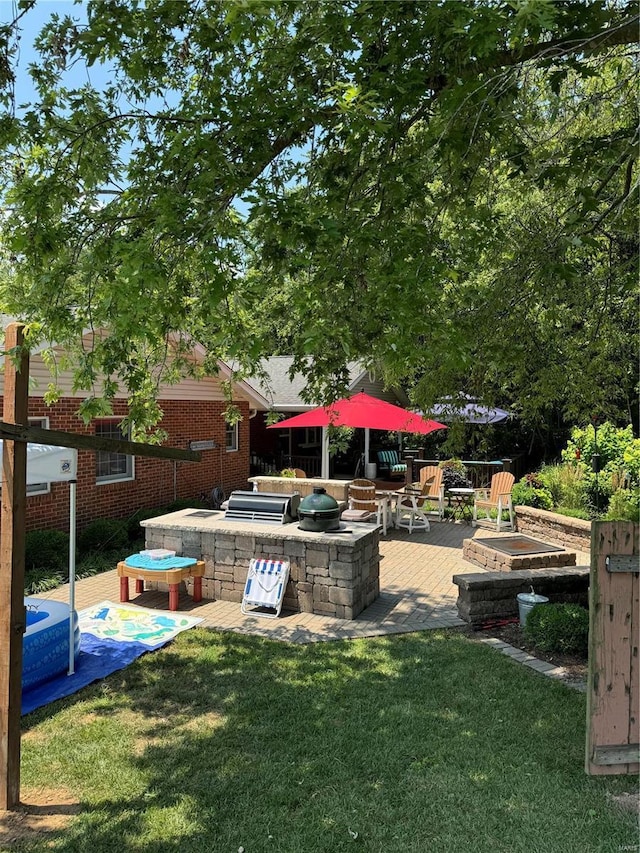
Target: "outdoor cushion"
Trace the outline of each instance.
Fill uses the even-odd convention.
[[[392,473],[402,473],[406,472],[407,468],[406,464],[401,462],[397,450],[381,450],[377,452],[379,465],[380,469]]]

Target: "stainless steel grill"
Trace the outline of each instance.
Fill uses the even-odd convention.
[[[263,524],[280,525],[292,522],[296,519],[300,497],[299,493],[287,494],[245,491],[235,491],[230,494],[224,520],[239,521],[250,521]]]

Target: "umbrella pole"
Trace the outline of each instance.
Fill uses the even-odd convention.
[[[366,476],[367,467],[369,463],[370,449],[370,429],[365,427],[364,438],[364,444],[365,476]]]
[[[76,480],[70,481],[70,495],[69,493],[70,507],[69,544],[69,662],[68,675],[74,674],[75,668],[74,642],[75,638],[74,612],[75,608],[75,569],[76,547]]]
[[[327,427],[322,427],[322,444],[321,479],[329,479],[329,446],[328,431]]]

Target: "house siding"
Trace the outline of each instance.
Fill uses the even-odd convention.
[[[209,495],[214,487],[221,486],[227,496],[233,489],[246,489],[249,472],[249,404],[241,400],[236,401],[243,418],[238,427],[239,445],[237,452],[225,451],[225,423],[223,415],[226,405],[223,400],[184,399],[180,400],[163,399],[161,403],[164,415],[159,427],[169,434],[164,446],[187,450],[191,441],[214,440],[217,448],[200,452],[203,460],[198,463],[135,456],[134,479],[102,484],[96,484],[95,453],[88,451],[78,450],[77,529],[81,530],[96,518],[128,518],[141,508],[164,507],[176,499],[198,498],[202,495]],[[49,494],[27,496],[27,530],[54,528],[68,531],[69,517],[69,486],[64,483],[53,483]],[[48,418],[50,429],[90,435],[95,434],[95,425],[86,426],[77,418],[78,398],[65,397],[48,407],[41,397],[29,396],[29,418]],[[113,406],[114,417],[123,417],[127,411],[126,400],[115,400]]]

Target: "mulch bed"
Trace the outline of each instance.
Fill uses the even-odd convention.
[[[566,681],[587,681],[588,663],[586,656],[563,654],[559,652],[543,652],[530,642],[526,640],[518,618],[512,619],[493,620],[485,623],[481,628],[468,630],[471,636],[496,638],[516,648],[523,650],[541,660],[548,662],[566,670]]]

